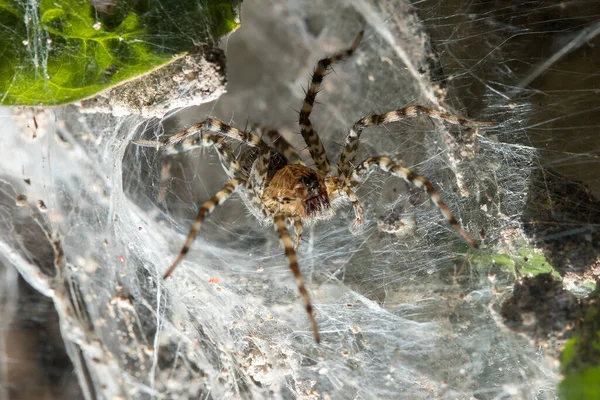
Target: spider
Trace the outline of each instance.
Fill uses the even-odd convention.
[[[213,197],[202,205],[178,256],[165,273],[164,278],[170,276],[189,250],[204,220],[235,192],[239,193],[252,214],[264,225],[274,225],[284,249],[291,270],[296,278],[299,291],[303,298],[315,340],[319,344],[320,336],[309,295],[299,268],[296,253],[300,244],[304,226],[333,218],[337,209],[353,205],[354,221],[350,229],[357,232],[363,221],[363,211],[355,191],[376,168],[403,179],[408,183],[425,190],[450,224],[470,246],[477,248],[478,244],[459,224],[430,182],[426,179],[395,163],[386,156],[370,157],[359,163],[354,162],[362,130],[368,127],[386,124],[422,114],[454,124],[472,127],[487,127],[495,125],[489,122],[475,122],[447,114],[419,105],[414,105],[381,114],[372,114],[359,119],[350,129],[337,165],[337,174],[332,174],[330,163],[322,142],[311,124],[310,115],[323,79],[333,64],[349,57],[355,52],[363,36],[362,30],[355,39],[350,48],[318,61],[310,82],[299,116],[300,132],[316,167],[310,168],[303,163],[297,151],[276,131],[256,125],[247,130],[240,130],[213,118],[209,118],[158,143],[144,140],[135,141],[138,145],[157,147],[168,156],[203,147],[214,147],[224,170],[230,179]],[[244,143],[256,151],[245,159],[235,156],[225,137]],[[294,241],[288,231],[288,225],[294,227]],[[267,137],[271,145],[262,140]]]

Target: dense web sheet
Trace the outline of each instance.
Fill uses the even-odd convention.
[[[512,25],[511,16],[523,19],[527,11],[496,9],[492,1],[454,7],[438,0],[412,6],[396,1],[271,2],[266,0],[245,5],[242,28],[223,43],[228,57],[229,90],[218,102],[169,114],[164,120],[81,113],[73,106],[30,114],[4,110],[0,189],[0,258],[4,265],[3,318],[15,318],[15,268],[36,290],[53,299],[65,344],[86,398],[365,398],[553,399],[559,378],[555,352],[503,327],[497,306],[514,282],[520,264],[531,267],[522,249],[540,255],[520,233],[534,171],[542,171],[542,163],[573,173],[578,165],[597,170],[596,149],[566,148],[569,136],[554,136],[563,129],[581,132],[581,144],[596,130],[586,89],[531,89],[532,82],[554,68],[571,72],[572,65],[545,65],[557,51],[538,54],[517,51],[519,36],[529,34],[534,26]],[[326,77],[312,119],[332,160],[336,160],[349,127],[362,116],[419,104],[474,120],[497,122],[496,128],[478,132],[419,117],[363,132],[358,159],[384,154],[429,179],[465,229],[483,245],[481,251],[471,252],[423,193],[388,175],[377,173],[358,191],[365,213],[365,229],[357,236],[347,230],[353,220],[351,206],[330,222],[306,229],[298,258],[316,310],[322,341],[317,346],[293,278],[274,229],[261,227],[235,195],[209,218],[184,261],[168,281],[161,278],[181,247],[200,205],[217,191],[227,179],[211,149],[165,158],[158,151],[133,145],[135,139],[159,140],[211,115],[242,128],[250,121],[278,128],[298,149],[303,149],[296,118],[311,71],[319,57],[346,48],[361,28],[367,32],[356,54]],[[598,180],[588,173],[579,176],[597,190]],[[577,50],[583,43],[567,44],[557,39],[555,46]],[[565,40],[579,32],[568,30],[565,15]],[[546,144],[552,149],[543,154],[534,147]]]

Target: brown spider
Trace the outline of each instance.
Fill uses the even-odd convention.
[[[175,154],[201,147],[213,146],[217,152],[223,167],[230,179],[220,191],[202,205],[181,251],[164,276],[168,277],[188,252],[204,220],[217,206],[222,204],[236,191],[240,192],[246,205],[255,217],[265,224],[273,224],[278,233],[305,304],[315,339],[318,343],[320,338],[310,299],[299,268],[296,255],[304,226],[333,218],[337,209],[353,204],[355,219],[352,229],[357,230],[362,223],[363,213],[358,197],[353,190],[363,183],[371,172],[377,168],[403,179],[410,184],[424,188],[443,215],[468,244],[475,248],[479,245],[464,231],[428,180],[396,164],[389,157],[370,157],[356,165],[354,160],[363,128],[397,121],[422,114],[454,124],[477,127],[494,125],[493,123],[470,121],[417,105],[385,113],[365,116],[353,125],[347,137],[337,167],[337,175],[330,175],[330,163],[319,136],[313,129],[309,117],[322,81],[331,65],[352,55],[363,37],[361,31],[349,49],[319,61],[314,72],[299,115],[300,130],[316,168],[305,167],[295,149],[276,131],[254,126],[248,132],[239,130],[213,118],[209,118],[159,143],[158,147],[168,154]],[[224,137],[239,141],[257,150],[242,166]],[[293,224],[295,238],[293,242],[288,232],[287,223]],[[157,146],[153,142],[140,140],[135,143],[145,146]],[[266,137],[273,143],[270,147],[261,138]]]

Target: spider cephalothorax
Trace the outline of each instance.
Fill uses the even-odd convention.
[[[180,253],[166,273],[165,278],[170,275],[188,251],[204,219],[234,192],[239,190],[252,214],[261,221],[273,224],[277,231],[306,306],[315,339],[319,342],[319,333],[309,297],[297,262],[296,251],[300,245],[303,225],[332,218],[337,208],[353,205],[355,217],[352,227],[357,231],[362,223],[362,210],[358,197],[354,192],[368,177],[370,173],[377,169],[398,177],[415,186],[425,190],[447,220],[469,245],[477,247],[477,243],[464,231],[428,180],[395,163],[388,157],[370,157],[356,164],[355,159],[362,130],[367,127],[386,124],[422,114],[451,123],[466,126],[493,126],[492,123],[471,121],[417,105],[411,106],[381,114],[366,115],[353,125],[346,139],[337,166],[337,174],[331,174],[330,163],[321,140],[313,128],[309,118],[323,79],[332,64],[348,57],[354,53],[362,37],[362,31],[349,49],[319,61],[312,77],[299,116],[300,132],[308,147],[315,169],[305,166],[295,149],[274,130],[253,125],[249,131],[242,131],[213,118],[209,118],[160,143],[165,154],[174,154],[202,147],[215,147],[222,165],[230,179],[220,191],[202,205]],[[254,149],[245,156],[236,157],[225,137],[244,143]],[[295,242],[291,239],[286,222],[294,226]],[[140,140],[138,144],[149,146],[156,146],[151,142]],[[262,137],[268,138],[272,144],[267,146]]]
[[[271,199],[275,199],[279,204],[273,208],[273,212],[281,212],[293,218],[298,218],[305,219],[310,222],[327,219],[334,215],[331,206],[323,174],[300,164],[290,164],[277,171],[269,183],[265,192],[267,202]]]

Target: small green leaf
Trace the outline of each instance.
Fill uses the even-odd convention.
[[[592,399],[600,399],[600,367],[594,367],[592,368],[587,368],[580,371],[568,373],[558,386],[558,394],[560,399],[567,400]]]
[[[565,346],[561,356],[562,358],[561,365],[565,368],[573,362],[574,357],[576,354],[576,348],[578,343],[578,339],[577,338],[573,338],[569,340],[568,340]]]
[[[529,247],[524,247],[519,250],[519,255],[515,257],[519,273],[525,276],[535,276],[539,274],[549,273],[553,275],[554,278],[560,280],[561,278],[560,274],[549,264],[542,252]]]
[[[238,0],[163,0],[159,2],[150,0],[116,0],[100,2],[85,0],[43,0],[37,3],[24,0],[0,0],[0,99],[2,105],[58,105],[89,97],[103,90],[150,71],[193,49],[197,45],[215,40],[237,28],[238,24],[234,12]],[[106,9],[95,9],[92,4],[100,4]]]
[[[515,245],[519,246],[516,251],[512,251],[508,253],[485,254],[481,251],[477,252],[471,252],[471,261],[479,268],[484,268],[494,264],[502,267],[508,273],[517,276],[534,276],[541,274],[550,273],[556,280],[561,280],[561,276],[546,259],[542,251],[532,247],[521,238],[516,240]]]
[[[576,331],[573,336],[566,344],[561,356],[561,368],[564,378],[558,386],[559,397],[564,400],[587,399],[600,399],[600,301],[600,289],[596,289],[584,302],[585,312],[583,320],[578,322]]]

